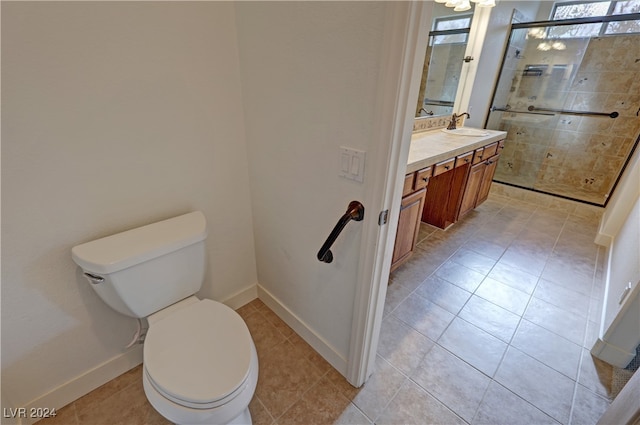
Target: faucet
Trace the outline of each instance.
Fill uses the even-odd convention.
[[[465,112],[460,114],[453,113],[451,120],[447,128],[447,130],[455,130],[456,128],[457,123],[457,119],[465,115],[466,115],[467,118],[471,118],[470,117],[469,113]]]
[[[427,115],[433,116],[434,114],[434,112],[432,111],[427,111],[423,108],[420,108],[418,112],[419,114],[423,112]]]

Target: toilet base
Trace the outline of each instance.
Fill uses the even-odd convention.
[[[235,418],[230,421],[227,425],[250,425],[252,424],[252,420],[250,412],[248,406],[242,413]]]

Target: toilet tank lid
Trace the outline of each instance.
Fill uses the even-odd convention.
[[[109,236],[79,245],[72,248],[72,257],[75,262],[86,271],[105,274],[112,273],[169,253],[203,240],[207,237],[206,221],[202,212],[196,211]]]

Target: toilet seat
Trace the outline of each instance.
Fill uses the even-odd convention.
[[[151,385],[166,398],[180,405],[197,409],[210,409],[227,403],[244,390],[252,365],[252,341],[248,328],[240,316],[230,308],[220,303],[205,299],[174,310],[169,314],[150,321],[150,326],[145,339],[143,354],[144,371]]]

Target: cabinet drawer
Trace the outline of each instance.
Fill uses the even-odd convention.
[[[480,147],[482,148],[479,148],[474,151],[474,155],[472,164],[474,165],[482,161],[483,159],[484,151],[484,147]]]
[[[416,173],[406,174],[403,185],[403,190],[402,195],[403,197],[413,192],[413,188],[414,178]]]
[[[472,151],[457,156],[455,160],[455,166],[456,168],[467,164],[471,164],[473,157],[473,151]]]
[[[418,190],[423,188],[428,185],[428,181],[432,174],[432,167],[426,167],[426,168],[419,170],[415,173],[416,175],[413,188],[414,190]]]
[[[494,143],[488,145],[484,147],[483,158],[484,160],[488,159],[493,156],[496,155],[498,147],[498,142],[494,142]]]
[[[500,154],[504,148],[505,144],[505,140],[502,140],[498,142],[498,148],[497,153]]]
[[[438,163],[434,166],[434,170],[433,175],[434,177],[451,170],[454,168],[455,160],[455,158],[452,158],[445,161]]]

